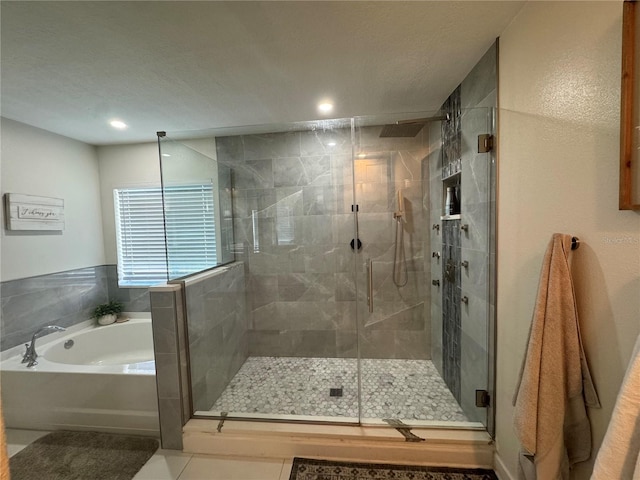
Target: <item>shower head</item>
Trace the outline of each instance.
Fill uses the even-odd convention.
[[[425,118],[407,120],[399,121],[394,124],[388,124],[384,125],[380,133],[379,137],[415,137],[426,124],[435,121],[449,121],[450,117],[448,113],[444,115]]]

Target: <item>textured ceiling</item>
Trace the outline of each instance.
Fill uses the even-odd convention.
[[[336,102],[332,117],[436,110],[518,12],[524,2],[501,1],[343,2],[197,2],[175,1],[104,2],[2,1],[1,6],[1,114],[9,118],[92,144],[122,143],[154,140],[156,130],[179,131],[316,119],[316,102],[326,97]],[[116,116],[130,125],[126,131],[114,131],[107,122]]]

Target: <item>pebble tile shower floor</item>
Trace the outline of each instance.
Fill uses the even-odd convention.
[[[352,359],[276,357],[249,357],[212,408],[211,412],[249,413],[341,417],[357,417],[357,361]],[[362,359],[362,418],[443,421],[469,421],[430,360]],[[342,387],[342,396],[330,396],[330,389]]]

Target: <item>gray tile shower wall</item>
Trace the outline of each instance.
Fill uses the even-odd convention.
[[[492,232],[495,221],[495,153],[477,153],[477,135],[481,133],[495,134],[495,110],[497,106],[497,44],[493,44],[487,52],[443,106],[459,113],[459,134],[444,132],[434,126],[430,128],[431,223],[443,225],[450,222],[440,221],[439,217],[443,212],[442,167],[457,155],[462,159],[461,184],[461,224],[468,224],[468,230],[460,236],[459,244],[460,259],[468,262],[468,267],[460,269],[459,289],[461,295],[468,297],[468,303],[457,304],[460,324],[458,334],[452,338],[446,332],[452,326],[447,324],[448,308],[438,305],[435,296],[432,306],[433,363],[441,373],[451,374],[444,351],[451,344],[459,348],[459,399],[466,415],[473,421],[486,421],[486,409],[475,407],[475,391],[488,389],[490,341],[489,334],[495,293],[494,282],[495,237]],[[432,275],[444,275],[443,266],[434,257],[431,262]],[[441,230],[432,230],[431,237],[434,246],[445,243],[440,237]],[[436,149],[442,145],[442,156]],[[439,332],[444,332],[444,338],[438,338]],[[443,303],[447,302],[444,294]]]
[[[443,354],[443,379],[458,402],[461,402],[461,339],[462,335],[461,324],[461,275],[460,220],[451,220],[443,222],[442,261],[442,278],[441,282],[442,296],[443,328],[442,332]]]
[[[359,148],[376,154],[361,163],[362,176],[356,164],[356,194],[360,208],[360,235],[365,247],[357,256],[348,245],[354,236],[352,147],[350,129],[305,131],[216,138],[218,161],[231,166],[235,171],[234,208],[236,255],[246,263],[248,291],[249,351],[254,356],[351,357],[356,355],[355,271],[359,282],[364,280],[362,267],[365,254],[375,261],[376,318],[367,318],[362,333],[363,356],[394,358],[429,358],[429,328],[423,312],[430,313],[424,298],[424,268],[421,249],[424,238],[423,190],[421,184],[423,158],[426,154],[422,139],[378,139],[380,127],[359,129]],[[390,282],[396,188],[404,188],[408,206],[413,214],[410,232],[405,237],[411,287],[400,291]]]
[[[0,328],[2,332],[0,350],[5,350],[20,344],[28,342],[35,331],[42,326],[54,324],[59,326],[68,327],[89,319],[95,306],[108,300],[107,274],[104,266],[77,269],[58,273],[3,282],[0,286],[1,304]]]
[[[359,206],[358,221],[360,238],[364,244],[356,260],[359,290],[359,316],[365,322],[361,327],[361,355],[366,358],[431,359],[431,335],[430,320],[431,312],[430,269],[425,269],[424,258],[430,253],[430,239],[428,231],[429,192],[426,129],[421,130],[415,137],[380,137],[380,127],[356,128],[355,143],[355,174],[356,200]],[[373,291],[373,312],[369,313],[366,307],[366,270],[364,266],[367,259],[371,260]],[[394,212],[399,212],[398,191],[404,201],[404,211],[400,223],[394,218]],[[400,251],[396,252],[396,238],[400,233],[402,228],[404,260]],[[396,259],[396,277],[394,282],[394,259]]]
[[[153,330],[154,352],[156,367],[156,381],[158,396],[158,407],[160,426],[161,447],[167,449],[182,450],[182,427],[188,420],[191,415],[188,378],[187,345],[184,324],[183,296],[184,292],[181,284],[170,284],[150,288],[150,299]]]
[[[461,402],[461,339],[462,335],[461,326],[461,268],[460,264],[461,258],[460,220],[442,220],[441,224],[442,236],[441,269],[441,279],[440,286],[442,294],[442,372],[444,380],[458,402]],[[449,115],[450,121],[441,123],[442,153],[442,162],[444,170],[449,169],[443,175],[447,188],[455,185],[459,196],[465,194],[456,186],[460,184],[460,176],[445,178],[452,173],[451,168],[461,156],[462,148],[462,131],[461,88],[459,85],[443,104],[442,110]],[[440,212],[447,214],[439,207]]]
[[[194,410],[208,411],[222,393],[248,356],[246,297],[245,266],[241,261],[194,276],[185,280],[185,291],[189,348],[191,372],[191,379]]]
[[[429,167],[429,190],[430,194],[429,211],[430,218],[429,225],[431,250],[425,257],[425,271],[431,271],[431,279],[439,283],[431,284],[431,343],[432,361],[439,373],[443,376],[443,321],[442,298],[442,265],[443,241],[440,217],[443,213],[442,152],[442,136],[440,123],[430,123],[429,128],[429,155],[428,159]]]
[[[441,108],[442,111],[448,113],[450,120],[446,122],[441,122],[442,146],[442,150],[443,166],[450,165],[461,157],[461,149],[462,145],[461,130],[462,115],[461,104],[461,86],[458,86],[451,94],[444,103]]]
[[[495,152],[478,153],[476,136],[480,133],[495,134],[494,111],[497,106],[497,44],[493,44],[461,84],[461,102],[463,109],[467,108],[462,118],[462,145],[461,149],[462,165],[461,207],[464,222],[470,227],[461,237],[462,259],[469,262],[469,267],[462,270],[461,290],[468,299],[468,303],[462,305],[461,318],[461,386],[462,390],[461,405],[471,421],[480,421],[486,418],[486,409],[475,407],[475,390],[488,390],[489,325],[492,299],[491,275],[493,264],[491,254],[493,246],[491,215],[495,208]]]
[[[126,312],[150,312],[151,308],[148,288],[133,288],[119,287],[118,282],[117,265],[106,265],[107,280],[109,300],[117,301],[122,303]]]

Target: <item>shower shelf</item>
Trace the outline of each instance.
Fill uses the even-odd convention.
[[[445,215],[440,217],[440,220],[457,220],[461,219],[461,214],[455,214],[453,215]]]

